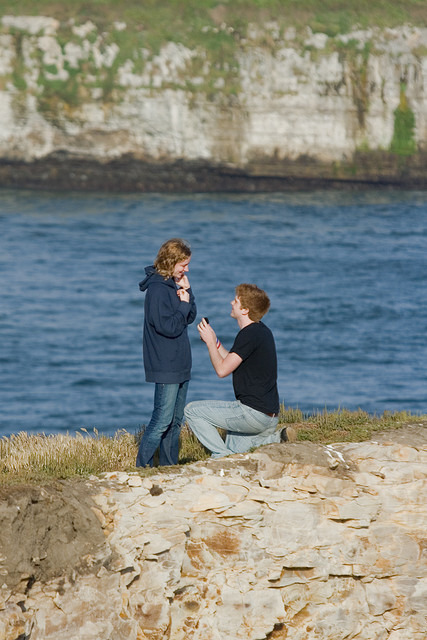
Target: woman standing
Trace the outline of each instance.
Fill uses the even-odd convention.
[[[146,292],[144,311],[143,354],[146,381],[155,383],[153,414],[141,440],[136,462],[137,466],[153,466],[153,456],[158,448],[160,466],[178,464],[179,442],[180,430],[189,382],[191,375],[191,351],[186,327],[195,320],[197,311],[187,275],[191,256],[190,246],[181,238],[172,238],[161,246],[153,266],[145,267],[146,277],[139,285],[141,291]]]

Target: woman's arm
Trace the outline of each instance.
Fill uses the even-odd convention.
[[[176,281],[178,287],[177,294],[181,301],[189,302],[190,306],[190,310],[187,317],[187,323],[190,324],[194,321],[197,315],[197,310],[195,302],[194,294],[192,292],[188,278],[185,274],[180,280]]]
[[[159,286],[152,285],[149,290],[150,296],[147,301],[149,311],[148,320],[154,327],[156,332],[167,337],[179,337],[188,325],[188,316],[191,308],[189,303],[184,301],[180,301],[174,288],[159,284]]]

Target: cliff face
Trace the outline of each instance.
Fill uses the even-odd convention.
[[[183,190],[218,188],[278,188],[300,181],[401,183],[422,186],[427,183],[427,29],[404,27],[397,29],[358,31],[334,38],[307,30],[303,37],[292,29],[280,31],[275,23],[253,28],[239,41],[230,57],[213,63],[207,50],[189,48],[171,41],[156,53],[126,45],[126,24],[113,24],[110,32],[100,32],[93,23],[61,25],[52,18],[3,16],[0,44],[0,184],[50,185],[95,188],[109,175],[111,188],[147,189],[180,185]],[[225,23],[218,26],[218,33],[228,31]]]
[[[29,639],[142,640],[307,640],[339,640],[346,637],[361,640],[425,640],[427,631],[427,466],[427,430],[425,424],[415,424],[369,442],[322,446],[304,442],[264,446],[255,452],[163,470],[145,479],[136,473],[110,473],[77,485],[64,482],[53,488],[14,488],[0,500],[0,576],[0,638],[4,640]]]

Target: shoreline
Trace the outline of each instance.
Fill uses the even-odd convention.
[[[305,158],[275,162],[265,159],[240,167],[203,161],[141,159],[130,155],[107,161],[59,152],[31,161],[0,159],[0,188],[9,188],[63,191],[70,190],[82,192],[139,193],[237,193],[288,192],[302,190],[329,189],[346,190],[375,189],[400,189],[427,190],[427,153],[420,153],[410,159],[388,153],[356,153],[353,160],[340,165],[324,163]]]

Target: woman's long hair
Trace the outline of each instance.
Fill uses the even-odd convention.
[[[188,259],[191,255],[190,245],[184,240],[180,238],[172,238],[165,242],[160,248],[154,263],[154,267],[159,274],[166,278],[172,277],[176,264]]]

